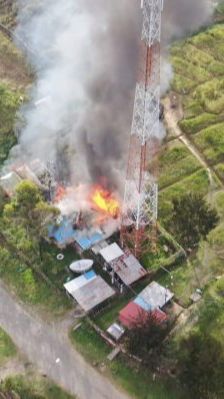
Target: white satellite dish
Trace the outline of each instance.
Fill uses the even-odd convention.
[[[90,259],[83,259],[74,262],[69,266],[70,270],[76,273],[82,273],[86,272],[92,268],[94,261]]]

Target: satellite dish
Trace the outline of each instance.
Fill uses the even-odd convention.
[[[92,261],[94,260],[87,259],[83,259],[81,260],[73,262],[70,266],[69,265],[70,270],[76,273],[82,273],[86,272],[92,268],[94,262]]]

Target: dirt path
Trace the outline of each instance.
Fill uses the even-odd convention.
[[[7,290],[0,281],[0,324],[4,330],[8,333],[19,349],[27,358],[32,363],[37,366],[40,372],[45,374],[57,384],[72,394],[77,395],[79,399],[128,399],[127,395],[121,392],[108,380],[91,367],[73,347],[65,335],[63,330],[65,326],[69,327],[70,322],[64,325],[64,322],[55,324],[54,323],[48,324],[34,315],[22,304],[18,303],[16,298]]]
[[[173,133],[189,150],[197,159],[203,168],[207,171],[210,183],[212,187],[216,185],[215,184],[213,177],[214,173],[215,174],[221,186],[224,187],[223,183],[219,178],[216,173],[214,169],[212,168],[204,157],[198,150],[185,134],[182,132],[178,125],[178,123],[181,118],[181,113],[180,109],[173,109],[171,105],[170,97],[166,97],[164,101],[163,100],[164,108],[164,114],[165,120],[169,129],[171,129]]]

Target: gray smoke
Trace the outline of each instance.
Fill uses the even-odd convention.
[[[111,185],[117,185],[119,176],[124,175],[129,135],[131,123],[138,62],[141,19],[140,0],[38,0],[34,2],[27,0],[18,0],[19,12],[17,33],[26,43],[27,55],[36,72],[36,81],[30,93],[30,103],[21,109],[26,125],[21,134],[19,145],[14,153],[29,160],[38,157],[45,162],[50,159],[56,161],[62,177],[74,181],[95,182],[105,176]],[[173,38],[183,36],[186,32],[190,32],[207,22],[213,10],[206,0],[165,0],[163,31],[163,44],[165,49]],[[164,61],[162,69],[162,90],[167,90],[172,74],[171,67]]]
[[[214,7],[214,2],[211,0],[164,0],[163,28],[163,42],[168,45],[173,39],[180,38],[188,34],[198,30],[201,27],[207,24],[210,20],[213,13]]]

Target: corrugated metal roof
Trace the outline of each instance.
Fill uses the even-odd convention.
[[[156,309],[152,311],[147,311],[138,304],[139,303],[134,302],[130,302],[127,306],[120,311],[119,315],[119,319],[122,324],[128,328],[133,328],[136,324],[140,324],[145,322],[149,316],[150,314],[153,319],[154,319],[155,323],[159,324],[167,320],[167,315],[159,309]]]
[[[102,249],[100,252],[101,255],[107,263],[109,263],[119,258],[124,255],[124,254],[123,250],[119,247],[117,243],[114,243]]]
[[[146,320],[148,316],[148,312],[143,309],[137,304],[131,301],[128,305],[119,312],[119,319],[122,324],[128,328],[132,328],[134,326],[138,323],[140,323]]]
[[[138,295],[140,299],[151,306],[152,311],[153,310],[158,308],[162,308],[172,299],[174,295],[169,289],[162,286],[156,282],[155,281],[151,283]]]
[[[100,277],[102,276],[97,276],[94,278],[89,280],[88,283],[83,286],[71,294],[74,298],[85,311],[88,312],[105,301],[111,297],[115,294],[115,291]]]
[[[132,284],[142,278],[147,274],[146,270],[142,267],[138,260],[130,253],[125,253],[123,256],[112,262],[110,264],[113,269],[119,277],[124,283],[124,284],[128,286]]]
[[[72,295],[76,290],[82,287],[88,283],[91,279],[96,278],[96,276],[95,272],[91,271],[91,274],[86,273],[86,274],[76,278],[72,280],[65,284],[64,283],[64,287],[68,293]]]

